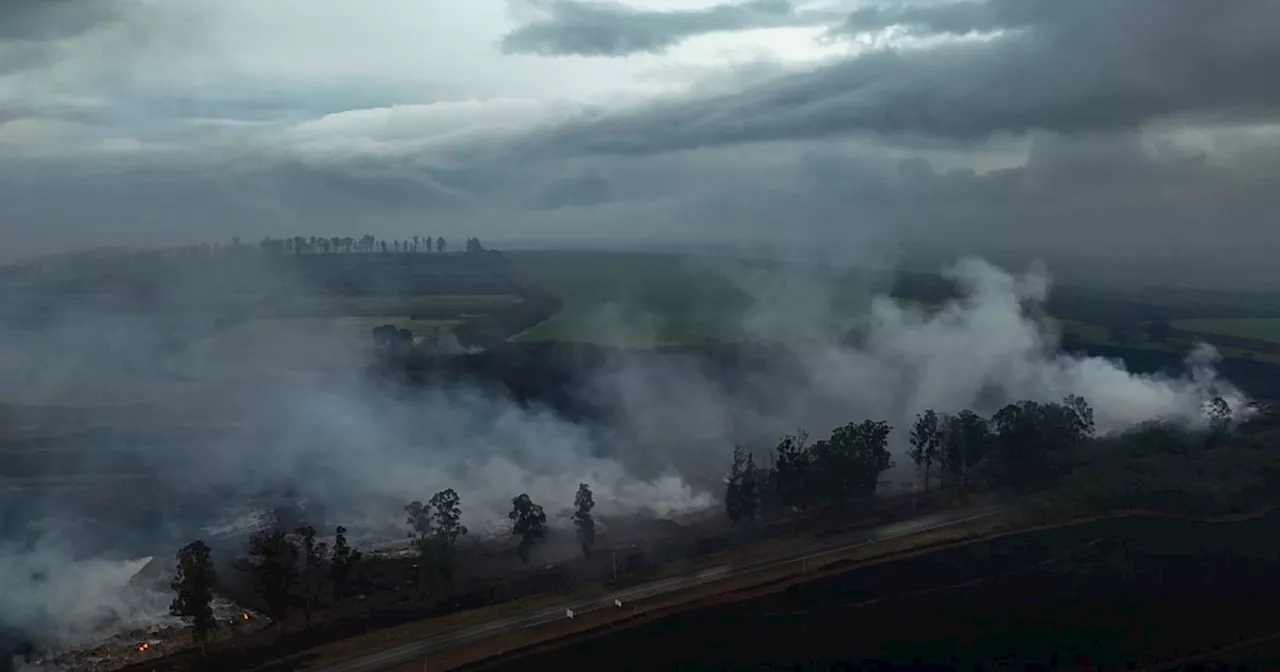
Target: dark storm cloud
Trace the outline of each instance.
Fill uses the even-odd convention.
[[[791,25],[804,20],[788,0],[755,0],[720,4],[705,9],[672,11],[647,11],[631,8],[619,3],[578,0],[548,0],[535,4],[548,12],[548,16],[520,27],[505,36],[500,44],[506,53],[553,55],[621,56],[644,52],[661,52],[692,36],[721,31],[733,31]]]
[[[1280,70],[1280,2],[1257,0],[1210,2],[1151,0],[994,0],[984,4],[922,6],[908,5],[853,15],[870,31],[904,20],[919,33],[1004,32],[984,40],[949,41],[930,48],[878,50],[805,73],[789,75],[728,95],[698,100],[686,100],[571,125],[551,142],[584,153],[638,154],[771,140],[816,138],[842,133],[911,133],[969,139],[1036,130],[1071,132],[1131,129],[1153,120],[1170,117],[1267,118],[1280,111],[1280,88],[1274,87],[1274,72]]]
[[[73,37],[116,18],[117,8],[114,0],[2,0],[0,4],[0,76],[41,67],[58,59],[61,53],[56,42],[61,39]]]
[[[58,39],[77,35],[111,19],[115,16],[115,3],[110,0],[5,0],[0,5],[0,40],[42,41]]]

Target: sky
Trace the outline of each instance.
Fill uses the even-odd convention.
[[[1139,259],[1152,271],[1254,285],[1271,264],[1264,250],[1280,241],[1280,93],[1270,77],[1280,66],[1280,3],[1263,0],[618,0],[7,0],[0,4],[0,222],[5,242],[0,259],[81,247],[172,244],[285,235],[472,236],[499,241],[591,241],[604,245],[741,242],[802,243],[854,257],[876,250],[954,251],[1093,260],[1100,269]]]

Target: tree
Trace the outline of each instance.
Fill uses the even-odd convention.
[[[809,451],[805,446],[809,435],[800,429],[795,436],[784,436],[775,449],[777,453],[774,474],[774,486],[778,505],[783,508],[791,507],[803,510],[810,500],[808,493],[808,486],[811,480],[812,463]]]
[[[432,517],[430,507],[417,500],[404,507],[407,517],[406,521],[410,528],[408,535],[419,557],[418,570],[414,578],[415,582],[415,588],[422,588],[422,578],[433,573],[433,567],[436,561],[435,554],[435,541],[432,531]]]
[[[1158,320],[1150,322],[1147,326],[1146,331],[1148,339],[1155,342],[1162,343],[1172,336],[1173,329],[1169,321],[1165,320]]]
[[[861,423],[851,423],[835,429],[828,440],[818,442],[813,449],[814,455],[815,485],[821,496],[834,500],[845,500],[851,497],[865,500],[874,496],[880,473],[892,467],[893,463],[887,447],[887,438],[893,428],[883,421],[866,420]]]
[[[593,494],[587,483],[581,483],[575,496],[573,520],[580,545],[584,556],[590,555],[595,539],[595,523],[591,512],[594,507]]]
[[[268,607],[268,616],[274,621],[278,634],[289,611],[291,590],[297,582],[297,569],[299,549],[285,532],[275,528],[255,532],[249,539],[248,557],[238,563],[241,569],[251,574],[260,593]]]
[[[1062,406],[1066,415],[1069,440],[1073,443],[1077,443],[1094,438],[1095,432],[1094,412],[1088,403],[1083,397],[1075,395],[1069,395],[1063,399]]]
[[[314,604],[318,600],[320,592],[320,579],[323,567],[328,559],[328,548],[326,543],[316,541],[316,529],[308,524],[297,529],[295,533],[301,552],[303,563],[301,575],[301,585],[304,597],[305,628],[310,629]]]
[[[345,598],[354,569],[363,558],[363,554],[359,550],[354,550],[348,545],[345,527],[337,526],[330,567],[330,577],[333,583],[334,601],[340,601]]]
[[[1206,448],[1211,449],[1229,434],[1233,418],[1233,413],[1228,403],[1220,396],[1215,396],[1206,406],[1206,414],[1209,420],[1209,433],[1206,437]]]
[[[520,536],[521,540],[517,548],[517,556],[528,565],[530,549],[545,538],[546,526],[546,516],[541,506],[534,503],[527,494],[522,494],[512,499],[512,509],[507,516],[513,521],[512,534]]]
[[[436,251],[439,253],[443,253],[446,248],[446,240],[442,237],[437,237],[436,242]]]
[[[197,540],[183,547],[177,554],[177,576],[171,583],[171,588],[176,594],[168,611],[191,626],[194,638],[200,647],[202,656],[206,653],[207,640],[217,623],[212,610],[213,589],[217,581],[210,548],[201,541]]]
[[[961,478],[963,485],[968,486],[970,467],[981,461],[990,440],[990,429],[986,420],[970,410],[965,410],[954,416],[947,416],[941,421],[942,459],[944,473],[948,473]]]
[[[432,538],[432,519],[430,507],[417,500],[403,507],[407,517],[406,523],[411,528],[407,536],[414,541],[415,545],[420,547]]]
[[[746,455],[740,446],[735,446],[734,449],[730,473],[726,479],[726,487],[724,501],[726,512],[731,521],[736,523],[745,518],[747,506],[744,490],[744,479],[746,463]]]
[[[742,517],[752,523],[760,513],[760,500],[759,473],[754,462],[753,454],[748,453],[742,475],[740,492],[742,505]]]
[[[925,492],[929,487],[931,466],[939,457],[941,439],[938,414],[930,409],[918,415],[909,434],[909,441],[912,447],[908,454],[916,465],[919,471],[923,465]]]
[[[432,511],[434,527],[433,537],[436,543],[437,557],[437,566],[447,581],[452,579],[454,568],[454,554],[457,537],[468,534],[468,530],[460,521],[460,498],[454,490],[450,488],[439,492],[432,496],[428,504]]]
[[[1081,444],[1094,436],[1093,412],[1084,398],[1068,396],[1061,404],[1024,401],[1008,405],[992,416],[991,425],[995,450],[992,475],[1008,484],[1029,487],[1047,484],[1056,478],[1059,470],[1058,458],[1064,450]]]

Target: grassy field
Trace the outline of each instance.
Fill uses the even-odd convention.
[[[576,252],[507,252],[514,271],[520,277],[559,296],[566,304],[562,313],[522,336],[520,340],[589,342],[603,345],[641,347],[686,345],[712,341],[739,341],[743,336],[743,321],[754,304],[745,286],[769,291],[785,277],[776,263],[668,253]],[[842,316],[854,317],[866,301],[865,284],[838,274],[812,279]]]
[[[507,254],[518,276],[560,297],[566,305],[559,315],[523,335],[520,340],[585,341],[611,345],[638,346],[672,345],[736,335],[736,318],[748,304],[747,298],[724,273],[719,273],[711,261],[670,254],[567,252],[517,252]]]
[[[563,298],[566,309],[549,321],[523,335],[520,340],[575,341],[638,347],[693,344],[710,340],[736,340],[742,336],[742,320],[752,302],[723,259],[664,253],[566,252],[508,252],[517,275]],[[1173,353],[1185,352],[1201,340],[1210,340],[1224,356],[1280,362],[1280,353],[1216,341],[1210,336],[1178,336],[1161,343],[1145,338],[1144,323],[1136,322],[1116,331],[1100,317],[1095,321],[1084,319],[1056,319],[1056,327],[1064,338],[1078,343],[1142,348]],[[1174,330],[1274,341],[1280,346],[1280,319],[1190,319],[1173,321]],[[841,307],[848,305],[851,317],[858,307],[856,282],[828,285]],[[906,296],[903,301],[926,306]],[[1082,299],[1077,296],[1072,308],[1078,308]]]
[[[326,295],[316,295],[292,298],[282,311],[290,317],[367,317],[382,319],[391,316],[403,318],[438,319],[450,319],[487,313],[516,304],[521,298],[513,294],[474,294],[470,295],[350,296]]]
[[[1254,319],[1192,319],[1175,321],[1173,325],[1175,329],[1216,334],[1274,342],[1280,345],[1280,318],[1256,318]]]

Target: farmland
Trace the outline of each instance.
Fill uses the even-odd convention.
[[[522,336],[522,340],[587,341],[610,345],[639,347],[683,344],[711,339],[730,339],[737,335],[733,322],[749,305],[748,297],[723,274],[718,272],[711,261],[678,255],[638,253],[542,252],[507,253],[515,274],[561,298],[565,304],[563,312]]]
[[[733,263],[728,259],[661,253],[574,252],[508,252],[514,273],[564,299],[564,312],[522,336],[522,340],[584,341],[617,346],[669,346],[741,339],[743,320],[753,305],[747,287],[768,287],[761,277],[778,266],[763,262]],[[1054,287],[1047,307],[1064,339],[1084,345],[1123,346],[1169,353],[1184,353],[1201,340],[1215,345],[1224,356],[1280,362],[1280,304],[1273,297],[1200,291],[1187,294],[1170,290],[1139,290],[1109,291],[1068,286]],[[938,274],[902,272],[892,281],[873,277],[901,301],[925,307],[939,305],[951,289]],[[866,292],[855,275],[848,273],[822,277],[814,287],[829,294],[834,306],[849,313],[838,317],[852,320],[865,305]],[[1149,339],[1144,330],[1151,321],[1163,319],[1172,322],[1173,335],[1162,342]]]

